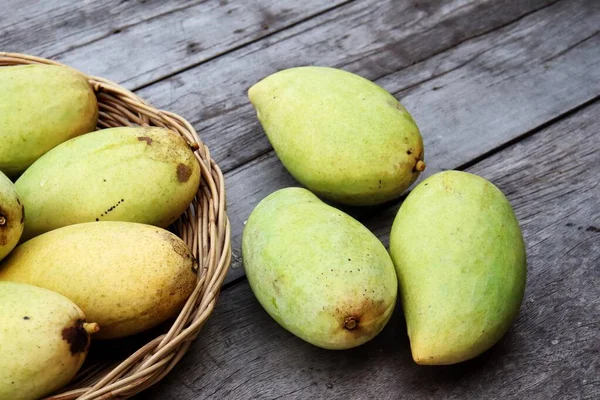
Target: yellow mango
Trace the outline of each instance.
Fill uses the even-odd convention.
[[[74,377],[86,358],[90,342],[90,334],[98,331],[98,323],[86,323],[84,313],[73,302],[61,295],[52,291],[26,284],[0,281],[0,399],[21,400],[35,400],[49,394],[65,385]]]
[[[26,210],[25,226],[22,241],[63,226],[92,221],[128,221],[166,227],[177,219],[187,208],[198,190],[200,179],[200,167],[192,151],[179,134],[163,128],[151,127],[123,127],[97,131],[68,141],[58,146],[36,161],[16,182],[16,187]]]
[[[0,67],[0,171],[14,179],[42,155],[62,142],[95,129],[98,117],[98,108],[96,96],[86,77],[74,70],[66,67],[44,65]]]
[[[113,338],[127,336],[150,328],[176,315],[181,309],[195,287],[197,276],[196,262],[190,250],[182,240],[170,232],[160,228],[142,224],[126,222],[107,221],[71,225],[45,233],[18,246],[0,265],[0,280],[16,281],[46,288],[61,294],[75,302],[84,312],[89,319],[98,323],[102,328],[95,338]]]

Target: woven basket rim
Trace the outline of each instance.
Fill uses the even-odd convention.
[[[150,341],[124,360],[112,365],[92,364],[79,371],[71,385],[45,399],[50,400],[92,400],[118,398],[125,399],[141,392],[163,379],[184,355],[214,309],[223,282],[231,264],[231,232],[226,210],[224,177],[219,167],[211,157],[208,147],[204,145],[194,127],[180,115],[155,108],[134,93],[107,79],[88,75],[74,68],[56,61],[19,53],[0,52],[0,68],[15,65],[38,64],[55,65],[71,69],[85,76],[96,94],[99,107],[99,119],[97,129],[131,125],[164,127],[176,131],[187,141],[201,168],[201,184],[196,196],[186,211],[173,226],[176,233],[191,249],[198,263],[198,280],[194,290],[168,331]]]

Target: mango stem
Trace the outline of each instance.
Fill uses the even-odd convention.
[[[88,334],[92,334],[98,332],[100,329],[99,325],[96,323],[83,323],[83,328]]]
[[[414,168],[417,171],[421,172],[425,170],[426,166],[426,164],[421,160],[419,160],[416,164]]]

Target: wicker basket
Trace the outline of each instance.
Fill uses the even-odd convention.
[[[193,150],[200,165],[202,175],[200,188],[194,200],[184,215],[171,228],[189,245],[198,261],[199,267],[197,286],[167,333],[152,339],[124,360],[116,363],[85,364],[70,386],[48,398],[55,400],[78,399],[82,400],[128,398],[150,387],[164,377],[183,356],[214,309],[220,288],[231,262],[230,226],[226,215],[224,179],[221,170],[211,158],[208,148],[202,143],[193,127],[181,117],[172,113],[153,108],[133,93],[110,81],[92,76],[87,77],[97,96],[99,107],[98,129],[131,125],[156,126],[169,128],[181,134]],[[0,66],[40,63],[66,66],[54,61],[21,54],[0,52]]]

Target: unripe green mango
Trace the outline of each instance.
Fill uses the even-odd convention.
[[[177,314],[188,299],[196,285],[197,269],[193,255],[185,243],[172,233],[161,228],[131,222],[104,221],[66,226],[46,233],[19,245],[0,265],[0,280],[20,282],[43,287],[61,294],[75,302],[84,312],[89,319],[98,323],[102,329],[94,338],[102,339],[122,337],[134,334],[153,327]]]
[[[24,217],[24,208],[22,204],[12,181],[0,171],[0,261],[17,245],[23,231]]]
[[[98,131],[75,138],[60,145],[50,151],[33,164],[16,182],[16,187],[26,210],[25,228],[22,241],[43,233],[64,226],[83,222],[108,220],[138,222],[162,227],[166,227],[177,219],[186,209],[198,191],[200,179],[200,167],[192,151],[180,135],[167,129],[152,127],[122,127]]]
[[[79,307],[63,296],[49,290],[25,284],[0,281],[0,399],[21,400],[36,400],[51,393],[67,384],[75,375],[85,360],[89,349],[90,335],[98,330],[97,323],[85,323],[85,316]]]
[[[96,96],[86,77],[74,70],[66,67],[46,65],[28,65],[24,66],[0,67],[0,171],[14,179],[42,155],[59,144],[74,137],[94,130],[98,119],[98,108]]]
[[[423,142],[418,127],[409,113],[392,95],[376,84],[359,76],[339,69],[320,67],[298,67],[280,71],[265,78],[250,88],[248,94],[266,134],[276,153],[289,172],[302,184],[320,197],[339,203],[351,205],[370,205],[379,204],[396,198],[414,182],[425,167]]]
[[[393,223],[390,238],[390,250],[399,278],[401,296],[413,358],[418,364],[429,365],[453,364],[473,358],[494,345],[508,329],[519,310],[524,293],[526,278],[526,256],[524,243],[517,219],[508,201],[501,191],[487,180],[473,174],[457,171],[445,171],[433,175],[419,184],[404,201]]]
[[[328,349],[347,349],[361,345],[376,336],[388,322],[395,306],[397,294],[397,279],[391,259],[381,242],[366,228],[351,217],[324,203],[309,191],[301,188],[286,188],[273,193],[261,201],[251,214],[244,229],[242,243],[244,267],[252,290],[262,306],[281,326],[302,339],[317,346]]]

